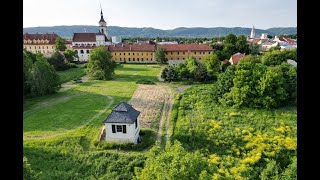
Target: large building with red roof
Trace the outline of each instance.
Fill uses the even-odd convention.
[[[55,49],[54,45],[56,40],[59,36],[58,35],[54,33],[50,34],[49,33],[43,34],[37,34],[39,33],[33,34],[25,33],[23,36],[23,47],[27,50],[33,53],[37,53],[39,52],[45,55],[46,56],[50,56],[55,50]]]

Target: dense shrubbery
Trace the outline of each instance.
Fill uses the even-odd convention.
[[[238,110],[222,107],[214,103],[212,89],[215,87],[211,85],[201,85],[186,90],[184,94],[177,96],[176,100],[178,107],[178,111],[173,116],[177,119],[172,138],[174,140],[173,144],[168,143],[164,150],[157,146],[153,147],[148,154],[144,168],[135,168],[136,175],[135,179],[156,179],[160,177],[164,179],[296,179],[297,169],[296,111],[280,110],[267,111],[265,110],[243,109]]]
[[[135,168],[136,177],[132,178],[135,179],[145,180],[156,179],[198,179],[207,174],[208,164],[204,156],[198,151],[191,153],[187,151],[182,147],[180,142],[176,141],[172,144],[168,141],[163,151],[159,145],[154,146],[148,153],[148,157],[145,163],[145,167],[143,169],[139,168]]]
[[[272,179],[276,178],[281,179],[296,179],[297,170],[296,165],[297,134],[296,130],[296,112],[285,110],[272,110],[272,111],[248,109],[232,109],[219,106],[214,101],[213,85],[201,85],[189,89],[177,99],[179,103],[178,112],[178,118],[173,134],[173,139],[180,141],[183,147],[190,152],[197,151],[207,157],[208,167],[203,166],[201,175],[199,175],[200,169],[194,174],[201,179]],[[155,161],[161,159],[162,155],[151,158]],[[163,176],[160,172],[155,174]],[[150,168],[146,163],[146,167]]]
[[[51,94],[55,92],[59,89],[60,85],[59,77],[52,66],[48,63],[47,59],[41,54],[32,54],[32,53],[25,50],[23,52],[23,77],[24,95],[39,96],[45,95],[47,94]]]
[[[237,107],[265,108],[269,109],[284,106],[289,104],[296,103],[296,99],[297,95],[296,90],[296,86],[297,68],[291,65],[286,62],[287,58],[294,59],[296,54],[296,50],[275,51],[265,53],[262,57],[262,64],[259,56],[248,55],[242,58],[237,65],[231,65],[227,67],[225,71],[221,73],[219,61],[215,54],[204,58],[202,62],[198,62],[191,58],[187,59],[185,63],[177,66],[167,66],[162,72],[162,76],[167,82],[187,79],[200,82],[218,80],[212,84],[211,92],[215,95],[212,98],[215,102],[219,102],[223,105]]]
[[[51,57],[48,58],[48,62],[56,69],[54,70],[61,71],[65,70],[69,68],[68,64],[65,60],[65,58],[63,54],[61,52],[57,51],[53,53]]]
[[[161,78],[162,78],[166,81],[175,81],[179,80],[188,79],[200,82],[208,81],[212,80],[216,80],[217,76],[220,71],[220,62],[216,55],[214,54],[209,55],[211,56],[205,56],[201,62],[197,62],[196,60],[191,57],[186,59],[186,62],[180,64],[176,66],[166,66],[163,70],[161,74]]]

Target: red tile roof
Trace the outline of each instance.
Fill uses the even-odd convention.
[[[73,38],[73,40],[71,41],[76,42],[96,42],[96,33],[74,33]]]
[[[161,47],[165,49],[165,51],[213,51],[213,49],[209,46],[206,44],[161,44],[163,45],[158,45],[158,47]]]
[[[236,65],[241,58],[245,56],[245,54],[237,53],[233,55],[232,55],[230,59],[232,59],[233,64]]]
[[[47,34],[37,34],[39,33],[33,34],[26,33],[23,35],[23,39],[26,40],[32,40],[31,44],[55,44],[55,41],[57,37],[59,37],[58,35],[54,33],[50,34],[46,33]],[[34,43],[33,40],[49,40],[49,43]],[[25,43],[28,44],[30,43]]]
[[[114,51],[155,51],[155,45],[149,44],[140,44],[142,45],[136,44],[121,44],[119,45],[108,45],[108,50],[113,52]]]

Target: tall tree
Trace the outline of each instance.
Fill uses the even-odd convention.
[[[65,60],[65,58],[63,54],[59,51],[55,51],[52,55],[52,56],[48,58],[48,62],[56,69],[54,70],[61,71],[68,69],[68,66]]]
[[[54,44],[56,50],[61,51],[65,51],[66,47],[66,45],[65,40],[60,37],[57,37],[55,42],[55,46]]]
[[[41,54],[37,54],[36,56],[36,60],[34,63],[30,72],[30,75],[27,82],[30,87],[30,92],[32,96],[40,96],[48,94],[51,94],[55,92],[60,88],[60,84],[59,77],[52,66],[48,63],[45,57]]]
[[[268,66],[272,66],[279,65],[283,62],[287,61],[287,57],[286,54],[281,52],[282,51],[275,50],[274,51],[266,52],[262,57],[262,63]]]
[[[158,47],[155,53],[155,58],[158,63],[163,64],[167,63],[168,59],[167,61],[167,58],[165,58],[165,50],[163,48],[159,47]]]
[[[194,71],[198,63],[197,62],[194,58],[190,57],[188,59],[187,57],[185,64],[186,62],[186,67],[188,70],[190,75],[194,74]]]
[[[65,59],[70,63],[74,60],[74,58],[78,57],[77,53],[73,50],[68,49],[67,48],[64,52]]]
[[[230,44],[228,43],[235,45],[237,41],[237,39],[236,35],[232,34],[229,34],[225,37],[224,42],[226,44]]]
[[[201,62],[204,64],[210,77],[213,78],[215,78],[220,71],[220,61],[217,55],[216,54],[212,54],[208,56],[206,56],[204,57]]]
[[[243,35],[239,35],[237,38],[236,47],[238,51],[238,52],[242,53],[249,54],[250,48],[249,50],[249,45],[247,41],[247,38]]]
[[[110,52],[105,49],[105,47],[101,47],[98,47],[92,50],[90,55],[89,57],[89,61],[87,67],[87,72],[92,76],[97,79],[102,80],[107,80],[112,79],[113,73],[114,75],[114,70],[116,65],[114,61],[111,60],[112,56]]]

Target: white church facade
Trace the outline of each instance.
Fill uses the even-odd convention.
[[[98,46],[104,46],[113,44],[109,41],[110,38],[108,34],[107,24],[103,16],[102,9],[101,11],[101,17],[99,23],[99,32],[95,33],[75,33],[73,34],[72,43],[72,49],[74,49],[78,55],[78,56],[79,57],[74,60],[84,62],[88,61],[90,52],[93,49]]]

